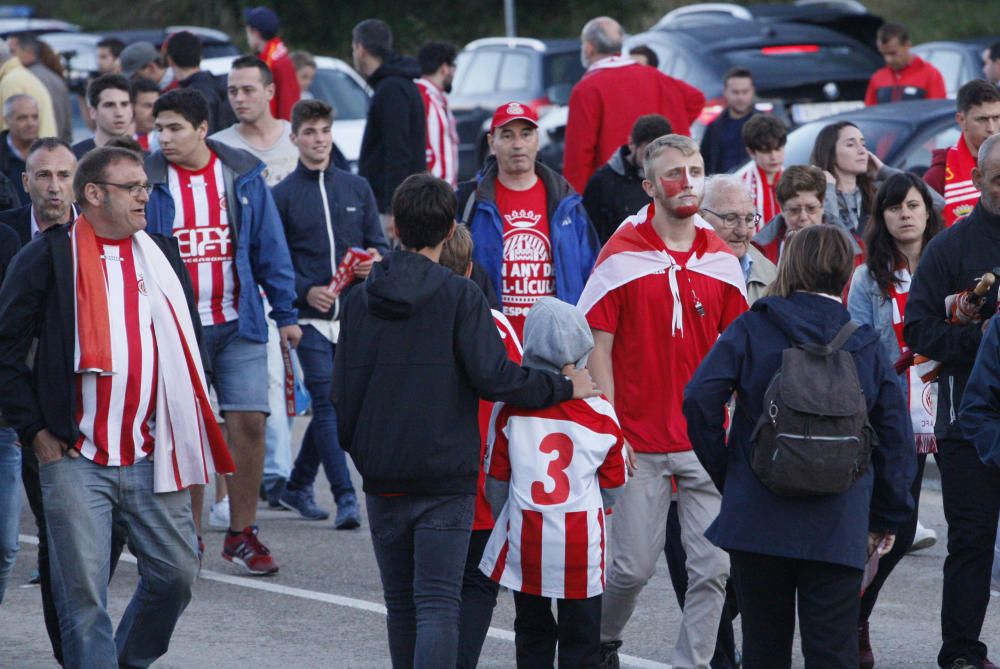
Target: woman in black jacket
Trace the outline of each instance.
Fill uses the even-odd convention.
[[[781,364],[783,351],[796,343],[828,344],[850,318],[840,299],[853,267],[853,250],[845,233],[831,226],[813,226],[799,231],[789,240],[770,297],[763,298],[728,328],[704,360],[685,390],[684,411],[695,452],[723,494],[720,514],[705,536],[730,553],[733,578],[743,618],[743,652],[745,669],[790,667],[797,602],[806,669],[858,668],[857,626],[863,570],[873,551],[888,552],[896,532],[913,511],[909,488],[915,475],[916,464],[911,427],[894,370],[879,346],[878,334],[868,326],[860,326],[840,349],[852,355],[871,424],[878,437],[868,468],[845,493],[794,497],[776,495],[762,483],[750,466],[751,434],[762,409],[764,392]],[[727,444],[723,408],[735,392],[737,406]]]

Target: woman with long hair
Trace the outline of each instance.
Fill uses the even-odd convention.
[[[923,180],[910,173],[898,173],[883,182],[874,199],[872,217],[865,233],[866,263],[855,271],[848,298],[848,309],[853,320],[870,326],[880,333],[880,344],[886,358],[895,363],[912,425],[918,462],[918,473],[911,490],[915,507],[912,516],[899,528],[894,548],[880,560],[875,578],[863,595],[858,627],[861,669],[875,666],[869,635],[869,619],[880,589],[895,566],[911,547],[918,522],[918,510],[922,476],[927,455],[937,451],[934,435],[936,384],[924,383],[903,338],[903,319],[911,278],[928,243],[942,228],[942,220],[933,207],[929,190]]]
[[[826,125],[817,136],[809,162],[826,172],[828,186],[825,201],[826,220],[858,235],[862,235],[870,213],[874,196],[874,178],[882,164],[866,147],[865,140],[859,128],[848,120]]]
[[[840,298],[854,268],[854,250],[845,232],[833,226],[815,225],[802,228],[788,239],[770,295],[759,300],[721,335],[686,387],[683,408],[695,454],[722,493],[721,511],[705,536],[730,553],[733,581],[741,609],[743,632],[743,666],[747,669],[782,669],[791,667],[797,609],[806,668],[858,669],[857,623],[864,569],[874,554],[890,550],[895,531],[913,514],[909,491],[917,470],[911,428],[899,387],[873,328],[862,326],[850,333],[850,317]],[[869,463],[858,470],[858,478],[840,492],[802,496],[778,495],[751,467],[755,426],[765,410],[764,396],[787,351],[794,346],[814,351],[846,336],[838,351],[850,353],[870,424],[877,435]],[[727,439],[724,407],[735,392],[736,407]]]

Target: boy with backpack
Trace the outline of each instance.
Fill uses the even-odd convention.
[[[495,408],[485,467],[487,473],[486,494],[497,520],[479,568],[493,580],[515,591],[515,642],[518,667],[552,666],[558,643],[560,667],[598,666],[601,658],[600,627],[605,561],[605,509],[610,509],[627,482],[624,439],[612,406],[604,396],[569,402],[548,409],[532,410],[497,404]],[[582,368],[595,345],[589,327],[580,310],[548,296],[537,301],[526,318],[523,366],[552,372],[571,362]],[[558,623],[552,616],[551,601],[557,599]]]

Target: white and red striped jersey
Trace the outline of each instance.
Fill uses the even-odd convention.
[[[235,250],[227,215],[227,200],[221,162],[213,152],[209,164],[196,172],[171,164],[168,171],[168,185],[175,204],[173,234],[178,239],[180,252],[190,275],[193,289],[198,301],[198,310],[202,326],[209,326],[228,322],[238,318],[239,281],[235,269]]]
[[[603,504],[600,489],[624,486],[626,477],[623,436],[611,404],[603,397],[565,402],[542,410],[532,410],[497,404],[485,466],[490,477],[511,482],[508,500],[499,515],[480,564],[480,570],[502,586],[527,594],[566,599],[582,599],[596,596],[604,591],[606,549]]]
[[[456,121],[448,105],[446,94],[433,83],[426,79],[422,78],[416,80],[424,104],[427,124],[426,141],[427,170],[434,176],[448,182],[453,188],[457,186],[458,152],[459,141]]]
[[[120,372],[109,374],[86,372],[77,375],[77,402],[75,418],[81,434],[74,446],[85,457],[100,465],[113,466],[128,466],[152,452],[154,440],[149,423],[156,406],[157,386],[157,353],[149,301],[144,280],[144,270],[133,251],[132,237],[122,240],[107,240],[99,238],[102,265],[108,290],[108,315],[113,325],[110,329],[112,356]]]

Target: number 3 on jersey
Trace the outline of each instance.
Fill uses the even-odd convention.
[[[531,486],[531,493],[533,502],[540,505],[552,505],[564,503],[568,499],[570,490],[570,483],[565,471],[569,466],[573,456],[574,444],[568,435],[561,433],[554,433],[546,436],[539,445],[539,450],[545,454],[557,453],[557,457],[549,462],[546,474],[554,483],[552,491],[546,493],[546,482],[540,481],[534,481]]]

